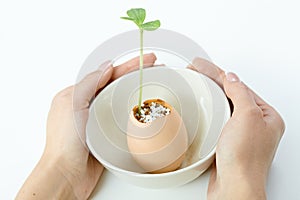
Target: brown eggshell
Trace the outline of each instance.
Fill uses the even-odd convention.
[[[179,168],[184,158],[188,145],[188,138],[186,129],[182,119],[178,112],[175,109],[165,102],[159,99],[151,99],[146,102],[157,102],[170,109],[170,114],[164,117],[158,118],[150,123],[143,123],[138,121],[134,116],[136,109],[136,107],[131,111],[127,128],[127,142],[129,151],[135,160],[146,172],[155,173],[161,173],[173,171]]]

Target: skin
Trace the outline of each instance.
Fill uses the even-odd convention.
[[[103,167],[89,152],[83,142],[88,115],[88,109],[91,101],[97,92],[102,89],[110,82],[129,72],[139,68],[139,57],[137,57],[117,67],[107,66],[106,62],[96,71],[89,74],[81,81],[76,85],[68,87],[57,94],[54,98],[48,115],[47,128],[46,144],[43,155],[34,169],[18,193],[16,199],[20,200],[41,199],[87,199],[90,195],[95,187],[103,171]],[[144,54],[145,66],[152,66],[157,58],[154,54]]]
[[[285,128],[284,122],[276,110],[269,105],[248,87],[233,73],[226,73],[215,65],[198,57],[189,68],[206,75],[217,82],[231,100],[234,106],[232,116],[224,128],[218,141],[216,153],[216,161],[212,169],[207,195],[209,200],[215,200],[219,199],[226,200],[266,199],[265,186],[270,166]],[[96,71],[86,76],[81,82],[58,93],[54,99],[48,116],[46,145],[43,155],[34,170],[27,179],[17,195],[16,199],[87,199],[95,187],[103,170],[103,166],[90,154],[83,142],[85,138],[85,128],[88,116],[88,109],[91,101],[99,91],[105,87],[108,83],[133,70],[138,69],[139,59],[135,58],[115,68],[104,64]],[[146,54],[144,59],[148,66],[152,66],[156,59],[155,54]]]
[[[212,170],[207,195],[209,200],[215,200],[220,199],[224,200],[231,199],[229,200],[241,199],[245,200],[249,199],[261,200],[266,199],[265,187],[269,169],[273,160],[277,148],[285,128],[284,122],[276,110],[256,94],[240,80],[236,74],[232,73],[226,73],[215,65],[203,59],[197,58],[189,68],[204,74],[218,83],[224,90],[226,94],[232,101],[234,108],[232,116],[225,126],[218,141],[216,152],[216,160]]]

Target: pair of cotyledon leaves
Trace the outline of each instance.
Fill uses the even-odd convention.
[[[145,9],[141,8],[135,8],[127,11],[127,13],[128,17],[121,17],[121,19],[129,20],[134,22],[138,27],[139,29],[149,31],[153,31],[159,28],[160,26],[160,21],[158,20],[156,20],[144,23],[145,17],[146,17],[146,13]]]

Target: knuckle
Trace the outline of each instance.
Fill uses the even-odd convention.
[[[280,134],[281,132],[281,136],[283,136],[285,132],[285,123],[283,122],[282,128]]]
[[[283,136],[285,132],[286,127],[285,123],[283,119],[280,115],[278,115],[279,119],[278,120],[278,124],[281,136]]]
[[[70,103],[72,102],[72,98],[74,90],[74,86],[70,86],[61,91],[57,93],[53,99],[52,104],[53,105],[55,104]]]
[[[275,131],[279,132],[280,136],[283,136],[285,132],[286,126],[286,125],[283,118],[282,117],[276,110],[274,107],[270,106],[270,108],[273,112],[272,111],[273,115],[273,121],[272,119],[274,130]]]
[[[245,109],[245,113],[248,117],[253,118],[258,118],[263,117],[263,113],[261,109],[257,106],[252,106],[250,107],[249,107]]]

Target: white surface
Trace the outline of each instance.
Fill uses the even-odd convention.
[[[1,136],[0,199],[12,199],[40,157],[45,143],[45,129],[47,114],[51,100],[55,93],[74,82],[81,65],[90,52],[102,42],[114,35],[134,28],[134,26],[118,19],[130,7],[145,7],[149,12],[149,18],[160,18],[164,28],[180,32],[193,39],[201,45],[215,62],[227,71],[234,71],[239,74],[242,80],[247,83],[269,102],[280,111],[287,125],[286,133],[281,142],[270,173],[267,190],[270,200],[297,199],[300,195],[300,179],[298,174],[300,167],[299,153],[300,149],[299,119],[300,81],[298,76],[300,72],[299,49],[300,44],[299,11],[299,4],[297,0],[257,0],[249,1],[227,0],[206,1],[190,0],[181,1],[161,0],[142,1],[138,0],[116,1],[33,1],[10,0],[12,1],[0,1],[0,66],[1,116],[0,130]],[[185,187],[168,190],[156,191],[141,189],[125,184],[106,172],[97,188],[98,197],[104,199],[138,199],[142,197],[150,199],[205,199],[206,180],[203,176]]]

